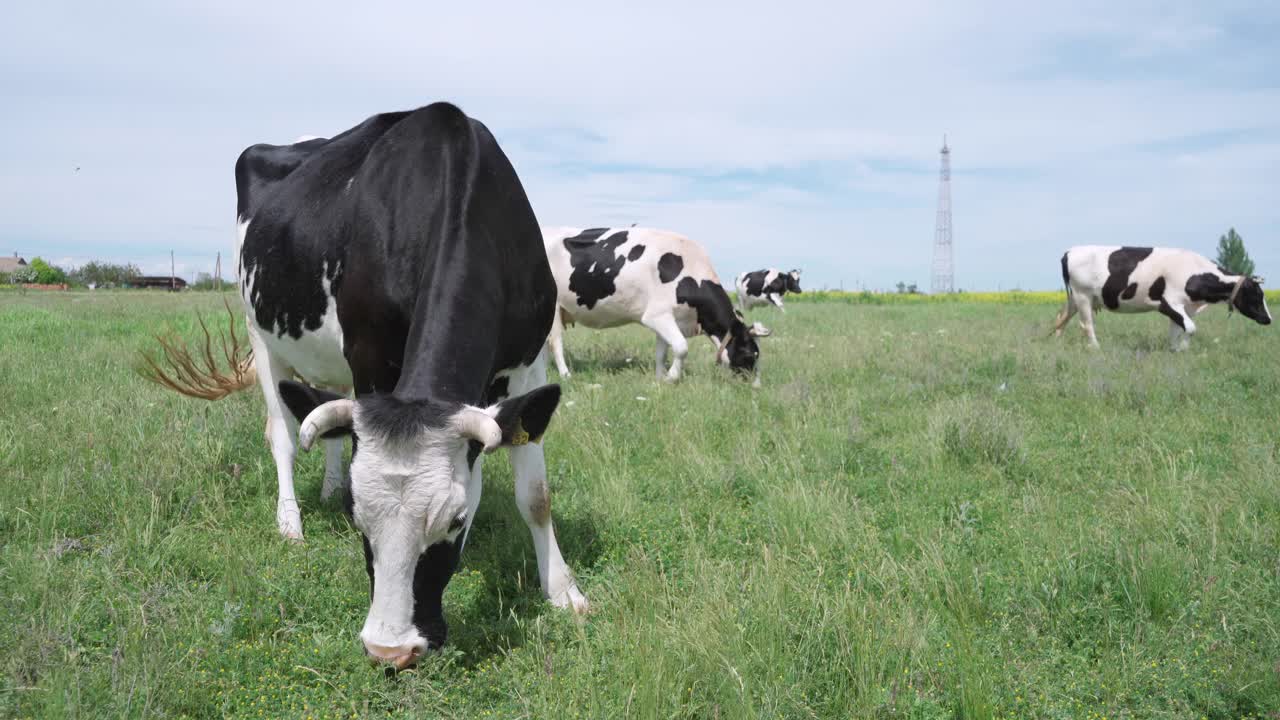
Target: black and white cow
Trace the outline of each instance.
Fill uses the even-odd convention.
[[[293,471],[296,447],[307,449],[319,438],[354,437],[348,509],[362,534],[372,598],[360,637],[370,658],[402,668],[447,639],[441,595],[457,565],[481,496],[481,453],[509,447],[518,507],[532,534],[543,591],[554,605],[582,611],[588,607],[561,555],[554,535],[541,439],[560,400],[559,386],[547,385],[544,345],[555,312],[556,292],[533,212],[514,169],[485,126],[444,102],[411,111],[377,115],[330,139],[312,139],[286,146],[254,145],[237,162],[239,277],[258,380],[266,399],[270,442],[279,480],[278,522],[285,537],[301,538],[300,514],[294,492]],[[355,400],[286,379],[294,372],[316,384],[354,387]]]
[[[1230,312],[1233,308],[1264,326],[1272,321],[1259,278],[1230,274],[1210,260],[1194,252],[1182,249],[1104,246],[1077,246],[1069,249],[1061,258],[1062,273],[1067,292],[1067,303],[1056,318],[1054,333],[1058,336],[1076,312],[1080,314],[1080,324],[1093,347],[1099,346],[1094,331],[1093,312],[1105,306],[1109,310],[1126,313],[1157,311],[1170,319],[1170,341],[1172,351],[1186,350],[1196,328],[1193,317],[1208,305],[1225,302]]]
[[[756,305],[772,304],[785,312],[782,297],[788,293],[798,294],[802,292],[800,285],[800,270],[796,269],[784,272],[771,268],[741,274],[736,278],[735,286],[740,308],[744,313]]]
[[[559,311],[547,338],[562,378],[570,375],[563,353],[563,327],[576,322],[591,328],[608,328],[639,322],[656,334],[655,373],[662,379],[668,347],[674,357],[665,379],[678,382],[689,347],[686,338],[706,334],[717,348],[717,361],[747,375],[757,370],[759,351],[755,338],[769,333],[762,325],[748,326],[734,308],[704,250],[696,242],[675,233],[647,228],[543,228],[546,253],[558,288]]]

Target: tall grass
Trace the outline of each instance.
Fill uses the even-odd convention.
[[[532,546],[513,502],[509,464],[498,454],[485,465],[486,489],[461,568],[445,595],[451,645],[415,671],[390,679],[367,667],[355,639],[369,600],[359,540],[337,504],[319,502],[322,458],[305,454],[296,473],[307,542],[289,545],[275,534],[275,473],[262,436],[262,400],[252,391],[213,404],[177,397],[140,381],[131,370],[134,353],[166,326],[194,338],[196,312],[223,312],[214,294],[35,293],[0,298],[0,715],[22,717],[420,717],[907,718],[1269,717],[1280,708],[1280,458],[1274,400],[1280,393],[1277,331],[1207,311],[1189,353],[1164,353],[1165,323],[1159,316],[1100,317],[1101,351],[1086,350],[1077,331],[1049,340],[1053,303],[921,302],[898,304],[802,303],[754,314],[776,331],[762,342],[764,387],[756,391],[713,366],[710,342],[694,342],[686,380],[673,387],[652,380],[652,336],[642,330],[568,331],[573,375],[545,442],[558,538],[596,611],[582,620],[550,608],[540,599]]]

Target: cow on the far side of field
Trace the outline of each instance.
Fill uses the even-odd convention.
[[[788,293],[798,294],[802,292],[800,285],[800,270],[796,269],[786,272],[770,268],[740,274],[736,279],[735,286],[740,309],[744,312],[757,305],[772,304],[785,312],[782,296]]]
[[[1184,249],[1106,246],[1077,246],[1069,249],[1061,258],[1062,273],[1068,300],[1055,321],[1054,335],[1059,335],[1074,314],[1080,313],[1080,324],[1093,348],[1098,346],[1093,323],[1093,312],[1103,307],[1122,313],[1157,311],[1170,319],[1170,344],[1173,351],[1185,350],[1197,328],[1192,318],[1210,304],[1222,303],[1264,326],[1271,323],[1271,317],[1265,301],[1261,278],[1232,274],[1201,255]]]
[[[705,333],[716,347],[716,361],[744,375],[758,372],[759,347],[755,339],[770,332],[760,323],[748,326],[732,304],[703,248],[691,239],[671,232],[646,228],[589,228],[543,228],[545,248],[557,286],[559,308],[547,340],[562,378],[570,375],[563,353],[563,326],[578,322],[587,327],[606,328],[639,322],[656,334],[655,373],[662,379],[668,347],[675,357],[664,378],[678,382],[689,347],[686,338]]]

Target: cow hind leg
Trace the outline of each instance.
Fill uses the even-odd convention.
[[[557,306],[553,319],[552,326],[549,333],[547,343],[552,352],[561,379],[570,377],[570,371],[565,360],[563,345],[564,326],[561,309]]]
[[[1071,319],[1076,313],[1076,306],[1068,296],[1067,302],[1057,316],[1055,322],[1053,333],[1054,337],[1060,337],[1064,329]]]
[[[509,448],[513,471],[517,508],[529,528],[535,550],[541,586],[545,596],[557,607],[570,608],[577,612],[588,611],[588,601],[578,588],[570,570],[566,564],[556,541],[551,513],[551,504],[544,452],[540,441]],[[545,381],[545,360],[541,358],[521,377],[512,377],[511,395],[518,395],[541,386]]]
[[[267,410],[267,435],[276,467],[278,483],[277,512],[277,525],[282,537],[293,540],[303,539],[300,511],[294,488],[293,473],[296,450],[297,421],[285,406],[278,390],[279,381],[292,377],[291,370],[270,352],[251,325],[249,333],[258,380],[263,392]]]
[[[656,333],[660,341],[664,341],[670,347],[673,357],[671,366],[666,375],[666,381],[675,382],[681,378],[684,361],[688,353],[688,343],[671,313],[653,316],[646,316],[641,322]],[[659,373],[662,368],[659,364]]]
[[[344,440],[339,438],[325,440],[326,459],[324,479],[321,494],[321,500],[327,500],[332,497],[334,493],[347,485],[343,468]]]
[[[1079,316],[1079,323],[1081,328],[1087,336],[1090,347],[1096,348],[1099,347],[1094,327],[1094,322],[1095,308],[1090,298],[1083,297],[1079,294],[1074,294],[1074,300],[1077,312]]]

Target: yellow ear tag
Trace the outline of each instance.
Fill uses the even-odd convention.
[[[529,435],[524,429],[521,421],[518,421],[515,429],[512,434],[511,443],[512,446],[522,446],[528,444],[530,439]]]

